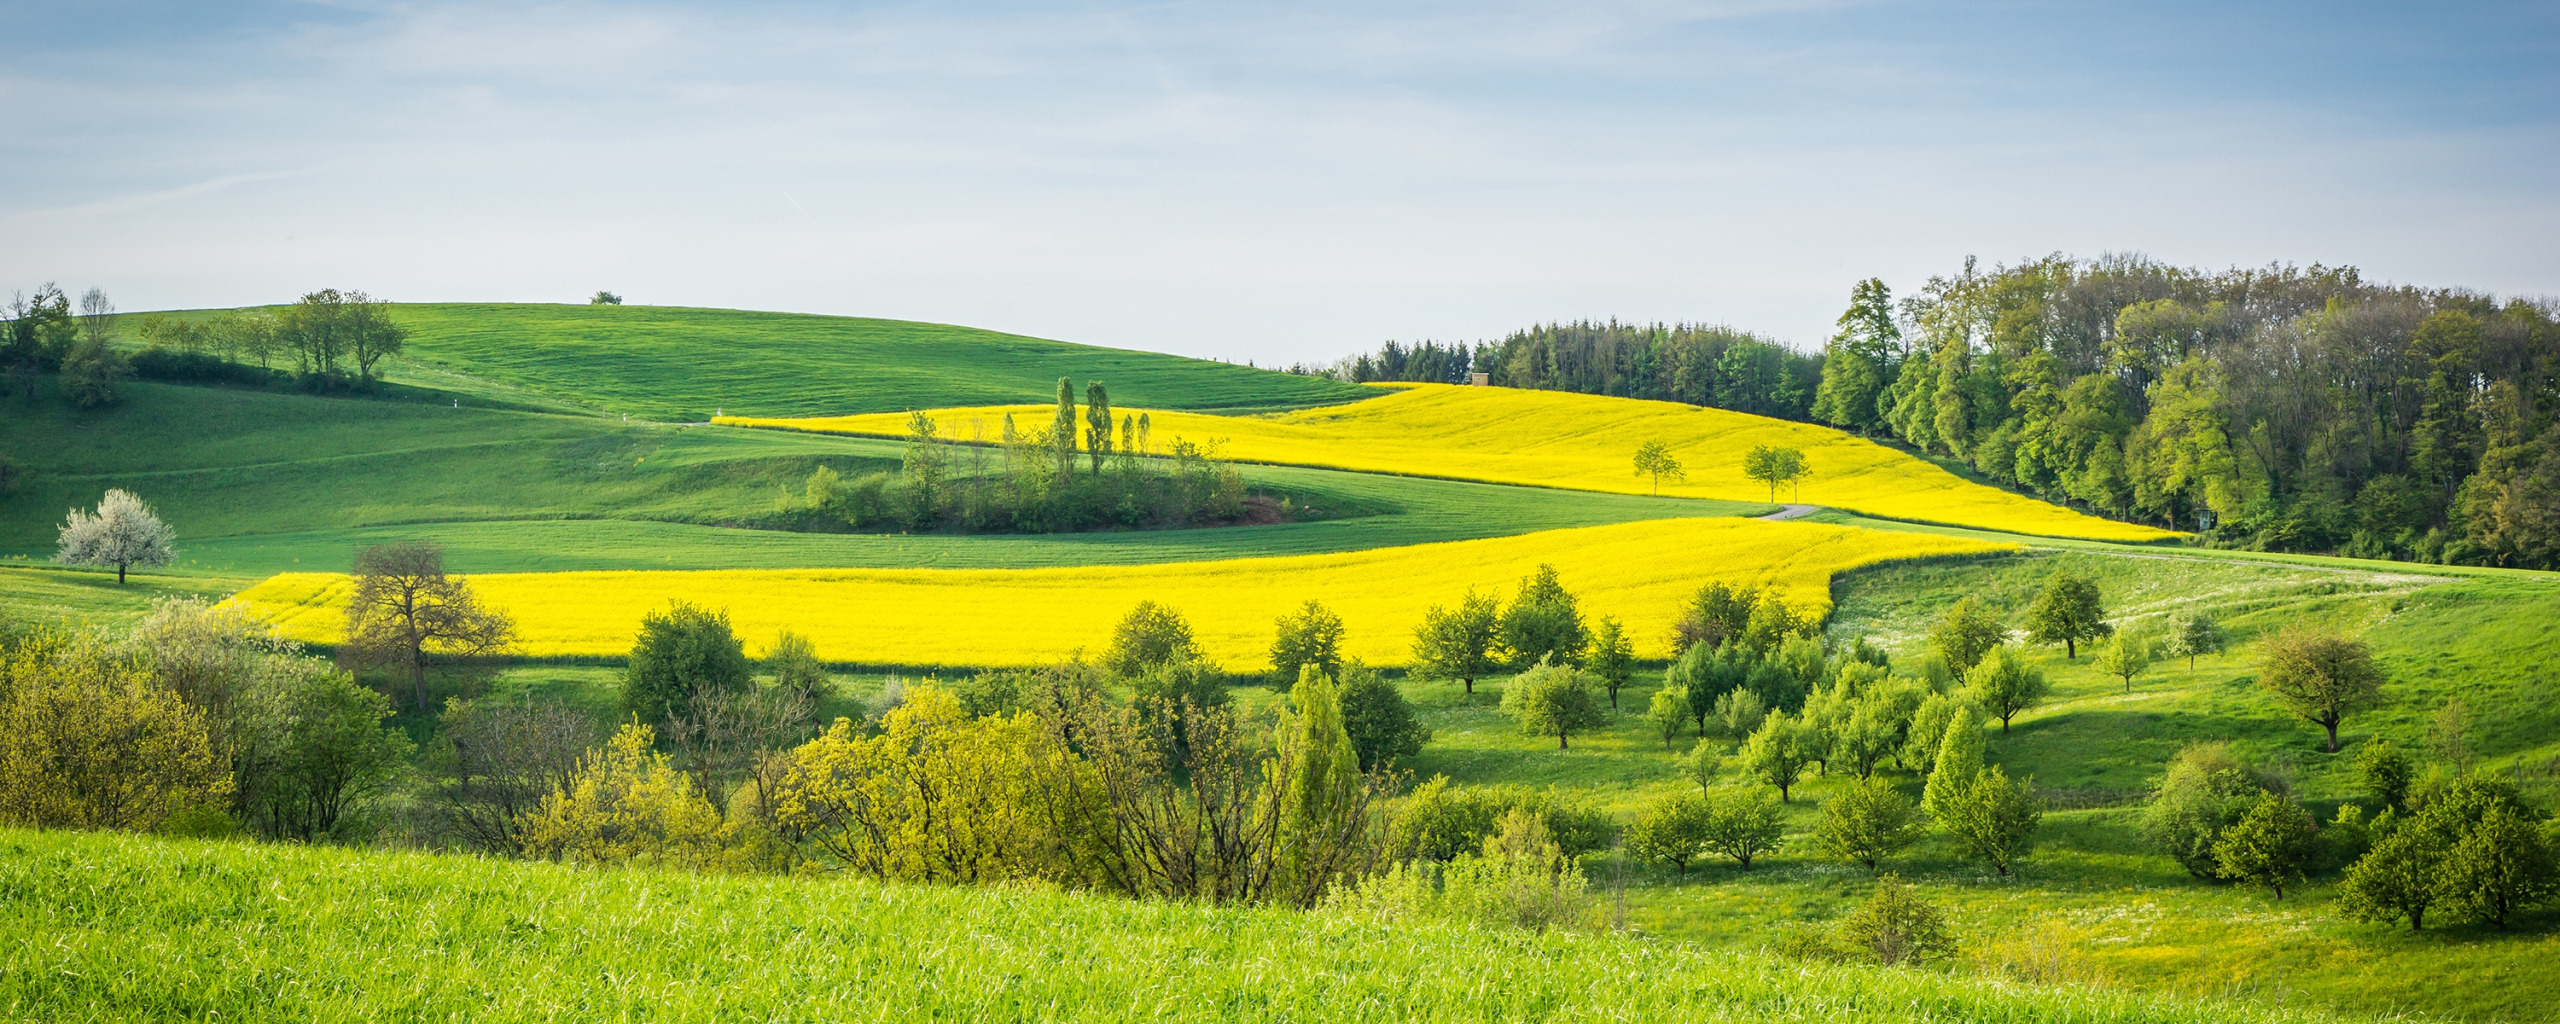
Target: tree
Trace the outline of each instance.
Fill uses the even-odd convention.
[[[599,290],[590,297],[589,304],[595,306],[619,306],[623,304],[623,298],[618,294],[604,290]]]
[[[1880,860],[1901,851],[1917,838],[1917,807],[1883,778],[1866,778],[1854,784],[1823,803],[1823,817],[1815,832],[1818,841],[1828,853],[1877,869]]]
[[[2223,629],[2210,613],[2202,611],[2191,611],[2180,615],[2173,622],[2167,643],[2167,653],[2172,657],[2181,656],[2189,658],[2191,670],[2198,656],[2219,653],[2224,650],[2227,642]]]
[[[689,708],[698,693],[741,693],[752,686],[750,666],[741,641],[734,635],[726,611],[713,612],[678,599],[664,611],[645,614],[626,667],[623,698],[624,709],[640,723],[664,722]]]
[[[2347,868],[2336,890],[2336,904],[2341,914],[2353,920],[2388,924],[2405,918],[2413,932],[2422,930],[2426,913],[2443,899],[2447,887],[2442,868],[2450,846],[2440,830],[2410,821],[2386,832],[2365,856]]]
[[[2213,853],[2219,876],[2266,887],[2281,901],[2286,880],[2302,878],[2318,853],[2318,829],[2310,814],[2288,796],[2271,792],[2261,794],[2255,803],[2214,842]]]
[[[1940,823],[1967,853],[1990,864],[2005,877],[2016,861],[2031,848],[2034,833],[2040,822],[2042,812],[2028,785],[2012,781],[2001,768],[1994,766],[1974,773],[1970,779],[1954,779],[1939,815]]]
[[[1652,478],[1652,492],[1658,496],[1660,484],[1667,478],[1675,483],[1685,481],[1685,469],[1666,443],[1659,440],[1648,440],[1639,446],[1634,456],[1634,470],[1636,476],[1648,476]]]
[[[1776,487],[1798,481],[1806,473],[1803,451],[1793,448],[1756,445],[1745,454],[1744,473],[1747,478],[1765,483],[1769,490],[1769,500],[1774,503]]]
[[[2382,705],[2381,687],[2385,679],[2364,642],[2315,627],[2295,627],[2267,641],[2261,653],[2260,683],[2285,709],[2326,729],[2330,754],[2338,751],[2337,729],[2347,715]]]
[[[646,724],[626,724],[602,747],[589,752],[572,775],[569,785],[548,795],[526,822],[522,832],[526,854],[556,861],[604,865],[639,862],[691,867],[708,863],[719,851],[722,821],[720,812],[666,756],[653,750],[654,730]]]
[[[1632,678],[1634,659],[1631,645],[1616,617],[1603,616],[1592,638],[1587,667],[1605,689],[1613,712],[1619,709],[1619,693]]]
[[[359,380],[369,382],[376,377],[375,369],[381,360],[403,350],[408,331],[390,320],[387,304],[374,300],[361,290],[346,294],[346,307],[343,314],[348,350],[357,363]]]
[[[1850,305],[1837,321],[1838,332],[1827,342],[1823,357],[1821,378],[1810,410],[1815,417],[1845,429],[1870,434],[1883,425],[1881,400],[1901,347],[1901,334],[1894,321],[1890,292],[1880,279],[1871,278],[1854,285]]]
[[[1199,655],[1190,626],[1180,614],[1152,601],[1140,601],[1115,627],[1112,638],[1101,659],[1102,668],[1120,677],[1134,677],[1151,668],[1172,662],[1197,660]]]
[[[1061,376],[1057,386],[1057,405],[1054,414],[1050,437],[1056,468],[1056,477],[1063,481],[1071,475],[1078,430],[1074,396],[1071,380]]]
[[[1569,749],[1569,735],[1572,731],[1604,725],[1609,720],[1586,673],[1570,665],[1560,665],[1546,658],[1505,685],[1500,706],[1515,718],[1527,734],[1554,736],[1559,740],[1559,750]]]
[[[1873,894],[1841,922],[1833,938],[1836,944],[1858,955],[1869,956],[1882,965],[1921,964],[1949,958],[1956,953],[1956,943],[1948,931],[1941,910],[1912,891],[1898,876],[1887,874]]]
[[[383,726],[394,710],[388,698],[323,665],[300,663],[246,713],[234,759],[238,789],[234,804],[243,811],[244,823],[260,835],[308,842],[349,834],[364,803],[384,791],[407,764],[414,746],[405,733]]]
[[[2355,762],[2359,783],[2366,793],[2389,810],[2405,813],[2408,809],[2407,799],[2415,774],[2414,766],[2406,754],[2389,739],[2370,740],[2360,751]]]
[[[1925,695],[1915,709],[1905,731],[1903,748],[1895,754],[1899,761],[1925,776],[1931,773],[1946,732],[1957,716],[1962,715],[1970,716],[1979,712],[1957,698],[1946,694],[1932,692]]]
[[[2225,831],[2242,819],[2274,786],[2272,780],[2233,757],[2226,743],[2190,744],[2173,757],[2140,822],[2144,835],[2182,865],[2197,879],[2221,878],[2221,868],[2215,850]]]
[[[1281,897],[1304,907],[1318,902],[1333,878],[1348,868],[1348,858],[1358,842],[1360,821],[1366,814],[1367,792],[1361,780],[1357,751],[1345,728],[1339,691],[1331,678],[1309,665],[1304,667],[1291,694],[1292,712],[1284,715],[1274,733],[1274,777],[1279,788],[1280,816],[1275,840],[1279,844],[1276,886]]]
[[[1113,417],[1104,382],[1094,381],[1088,384],[1086,392],[1086,445],[1089,455],[1091,474],[1098,477],[1113,448]]]
[[[1311,598],[1299,610],[1280,616],[1270,654],[1276,678],[1295,681],[1302,666],[1313,665],[1328,676],[1338,676],[1342,663],[1340,648],[1344,633],[1343,619]]]
[[[1641,860],[1670,862],[1684,877],[1687,863],[1704,852],[1711,824],[1711,813],[1705,801],[1697,794],[1683,792],[1655,802],[1628,827],[1624,840],[1627,852]]]
[[[916,410],[909,413],[907,443],[902,453],[900,476],[905,486],[909,522],[920,528],[929,527],[940,521],[946,502],[944,482],[951,469],[951,455],[947,444],[941,438],[936,420],[924,411]]]
[[[1923,806],[1933,817],[1944,819],[1955,815],[1962,788],[1984,767],[1984,749],[1986,741],[1977,712],[1968,705],[1951,718],[1943,733],[1929,774],[1923,788]]]
[[[2149,668],[2153,659],[2153,643],[2150,637],[2127,631],[2115,637],[2101,647],[2096,656],[2096,667],[2107,674],[2119,677],[2124,681],[2124,692],[2130,693],[2132,679]]]
[[[1590,640],[1578,610],[1576,598],[1562,587],[1553,565],[1541,564],[1531,576],[1523,580],[1516,600],[1501,615],[1499,633],[1515,667],[1524,667],[1550,659],[1564,663],[1578,663]]]
[[[118,384],[132,376],[132,367],[126,357],[101,338],[84,338],[63,355],[60,364],[61,383],[65,397],[77,408],[85,410],[112,405],[121,399]]]
[[[1744,770],[1779,790],[1782,801],[1791,801],[1791,787],[1801,776],[1803,768],[1811,761],[1802,724],[1782,711],[1771,713],[1743,744],[1740,754]]]
[[[1765,791],[1750,787],[1723,787],[1711,792],[1707,798],[1708,812],[1702,845],[1707,851],[1731,858],[1744,870],[1749,870],[1754,859],[1778,846],[1785,836],[1784,818],[1779,803],[1767,801]]]
[[[1720,581],[1702,586],[1675,627],[1675,646],[1683,655],[1702,645],[1712,651],[1745,634],[1760,596],[1756,588],[1735,589]]]
[[[172,561],[174,531],[159,519],[140,498],[122,489],[109,489],[93,514],[71,509],[59,533],[59,547],[54,561],[61,564],[116,567],[119,584],[125,583],[129,567],[163,567]]]
[[[426,753],[424,766],[431,780],[428,800],[436,807],[439,832],[486,853],[512,856],[523,853],[523,828],[546,795],[568,788],[584,753],[602,737],[592,716],[565,704],[527,699],[496,701],[454,700],[445,706],[437,739]]]
[[[1660,731],[1667,749],[1671,747],[1682,729],[1692,718],[1685,690],[1666,685],[1654,690],[1646,716]]]
[[[1987,611],[1975,597],[1967,596],[1949,608],[1932,629],[1928,639],[1931,648],[1944,659],[1948,667],[1959,676],[1969,672],[1986,653],[2007,642],[2011,631]]]
[[[1417,666],[1426,676],[1445,679],[1461,679],[1466,693],[1472,695],[1472,681],[1497,669],[1493,654],[1499,639],[1499,613],[1496,600],[1489,595],[1480,595],[1470,590],[1453,611],[1434,604],[1427,610],[1415,638],[1414,649]]]
[[[441,547],[430,542],[395,542],[363,548],[355,559],[356,582],[347,607],[347,642],[340,655],[353,665],[392,668],[409,676],[418,709],[426,709],[425,682],[429,666],[497,655],[511,646],[515,629],[505,614],[482,607],[464,579],[444,573]]]
[[[2030,665],[2012,649],[2004,645],[1995,649],[1966,675],[1966,695],[1969,700],[2001,721],[2004,734],[2009,733],[2013,715],[2040,705],[2049,693],[2050,685],[2043,671]]]
[[[2028,611],[2028,639],[2030,643],[2048,644],[2057,642],[2065,644],[2067,659],[2076,660],[2076,643],[2110,635],[2114,629],[2105,621],[2100,591],[2092,578],[2065,570],[2057,569]]]
[[[2514,914],[2560,895],[2560,861],[2556,861],[2552,841],[2517,801],[2507,800],[2491,804],[2450,847],[2446,880],[2455,907],[2466,915],[2491,922],[2498,930],[2506,930]]]
[[[813,707],[832,692],[832,681],[816,652],[814,645],[807,637],[785,630],[778,635],[775,643],[763,659],[766,672],[770,675],[777,690],[795,695]]]
[[[146,671],[94,644],[29,643],[18,647],[0,668],[0,738],[0,821],[33,827],[151,831],[174,811],[217,804],[231,793],[233,779],[217,750],[203,712],[186,704],[175,691],[157,684]]]
[[[1340,694],[1342,724],[1358,756],[1358,768],[1364,772],[1384,770],[1400,760],[1412,757],[1431,739],[1432,731],[1417,720],[1411,705],[1396,686],[1375,671],[1355,662],[1343,669]]]

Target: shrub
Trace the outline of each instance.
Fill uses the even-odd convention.
[[[203,714],[143,672],[90,642],[74,645],[56,638],[23,643],[7,660],[0,690],[0,787],[0,819],[36,827],[151,831],[176,810],[219,803],[231,793],[233,779],[217,754]]]
[[[2263,795],[2279,788],[2276,781],[2251,769],[2232,754],[2225,743],[2190,744],[2175,755],[2144,814],[2142,825],[2145,835],[2200,880],[2222,877],[2214,850],[2224,830],[2237,823]]]
[[[2302,878],[2313,865],[2318,853],[2318,828],[2311,816],[2288,796],[2271,792],[2262,794],[2241,818],[2223,831],[2212,846],[2217,872],[2221,877],[2267,887],[2280,901],[2287,880]]]
[[[323,663],[295,659],[290,670],[279,672],[248,706],[235,733],[238,795],[236,801],[245,824],[262,836],[307,841],[362,835],[366,823],[362,811],[406,768],[414,746],[405,734],[383,726],[393,710],[388,698]]]
[[[1554,736],[1559,740],[1559,750],[1569,749],[1569,733],[1606,724],[1607,715],[1591,685],[1588,675],[1579,669],[1545,659],[1505,685],[1500,706],[1514,717],[1526,734]]]
[[[1749,870],[1753,860],[1777,847],[1785,835],[1784,819],[1779,804],[1767,800],[1765,791],[1750,787],[1726,787],[1710,793],[1707,799],[1708,815],[1704,830],[1704,846],[1708,851],[1731,858],[1744,870]]]
[[[1886,965],[1918,964],[1951,958],[1957,947],[1945,924],[1943,913],[1895,876],[1888,874],[1881,880],[1875,892],[1840,923],[1833,937],[1842,951]]]
[[[1361,771],[1379,770],[1418,753],[1431,738],[1432,730],[1420,723],[1400,689],[1373,670],[1355,662],[1345,668],[1340,695],[1343,724],[1357,755]]]
[[[1151,601],[1140,601],[1115,627],[1110,643],[1101,659],[1101,666],[1116,676],[1132,678],[1153,667],[1179,661],[1197,661],[1200,656],[1190,625],[1179,613]]]
[[[2355,762],[2359,783],[2366,793],[2386,809],[2400,811],[2407,810],[2409,790],[2414,780],[2414,767],[2407,755],[2388,739],[2377,739],[2369,742],[2358,752]]]
[[[712,612],[683,601],[674,601],[665,612],[645,615],[626,668],[623,699],[624,709],[645,724],[656,723],[689,704],[697,692],[739,692],[751,686],[750,668],[741,643],[732,631],[726,611]]]
[[[1877,869],[1880,860],[1899,852],[1917,838],[1917,809],[1914,803],[1882,778],[1859,780],[1823,804],[1823,816],[1815,834],[1822,848],[1833,855]]]
[[[491,854],[514,855],[524,851],[523,829],[547,795],[570,788],[585,752],[601,737],[590,715],[556,702],[499,701],[450,701],[442,713],[440,735],[427,752],[424,765],[431,781],[426,797],[436,809],[436,829],[441,836]]]
[[[1683,876],[1688,862],[1704,852],[1710,816],[1706,803],[1699,795],[1684,792],[1656,802],[1626,829],[1624,843],[1629,854],[1641,860],[1671,862]]]
[[[647,863],[700,868],[715,861],[724,831],[720,813],[664,755],[651,750],[655,732],[647,725],[626,725],[602,747],[589,752],[564,788],[549,794],[523,827],[525,852],[552,860],[604,865]]]

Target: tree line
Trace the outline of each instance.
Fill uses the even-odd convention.
[[[402,351],[409,332],[391,319],[388,305],[361,292],[321,288],[284,307],[191,315],[147,315],[133,328],[139,342],[124,337],[128,322],[101,289],[88,289],[79,299],[77,313],[63,289],[49,282],[30,295],[18,292],[0,314],[0,361],[25,399],[33,402],[40,378],[57,375],[64,399],[82,410],[114,404],[123,396],[117,385],[131,379],[285,387],[316,391],[370,387],[379,377],[383,360]]]
[[[1486,373],[1494,386],[1559,390],[1702,405],[1786,419],[1808,420],[1822,362],[1764,337],[1717,324],[1624,324],[1614,321],[1546,324],[1512,332],[1497,343],[1385,342],[1375,354],[1362,353],[1323,367],[1293,366],[1290,371],[1356,382],[1401,381],[1466,384],[1472,373]]]

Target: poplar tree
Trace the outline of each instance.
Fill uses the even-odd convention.
[[[1098,477],[1106,458],[1113,448],[1113,418],[1105,385],[1100,380],[1088,383],[1086,391],[1086,441],[1092,474]]]
[[[1070,378],[1060,377],[1057,388],[1057,406],[1053,421],[1051,439],[1058,477],[1062,479],[1071,475],[1078,428],[1074,396]]]

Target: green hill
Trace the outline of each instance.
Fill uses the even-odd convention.
[[[700,422],[720,409],[734,415],[803,416],[1052,400],[1060,376],[1077,381],[1103,380],[1116,404],[1198,410],[1260,410],[1347,402],[1375,393],[1356,385],[1157,353],[1081,345],[951,325],[850,317],[672,307],[497,304],[405,304],[394,307],[394,319],[411,331],[405,360],[425,372],[394,373],[395,379],[451,388],[435,371],[446,371],[597,410],[668,421]]]
[[[1561,1020],[1884,1022],[2249,1022],[2322,1018],[2079,988],[2037,988],[1923,972],[1844,968],[1618,936],[1542,935],[1424,923],[1395,924],[1278,910],[1237,910],[1014,889],[885,886],[844,879],[719,877],[501,862],[481,858],[0,831],[0,1017],[65,1021],[165,1019],[815,1021],[858,1020],[1442,1021]]]

